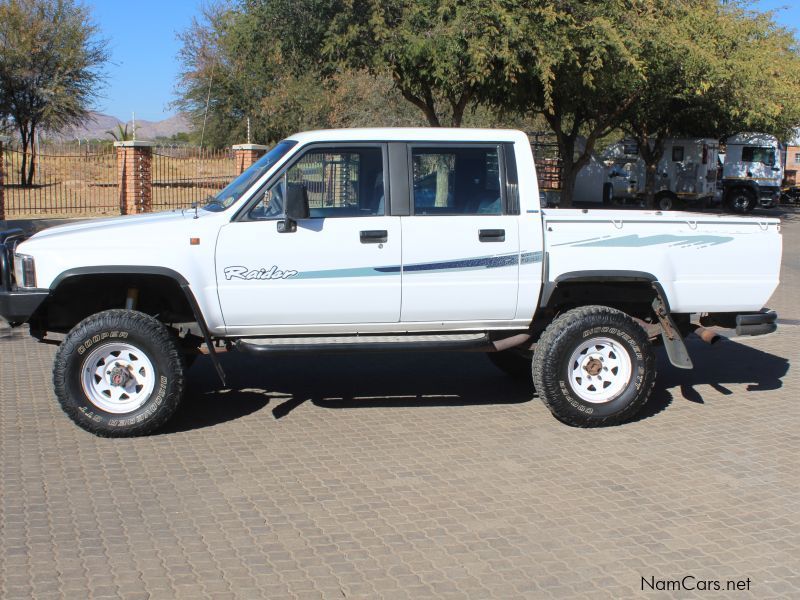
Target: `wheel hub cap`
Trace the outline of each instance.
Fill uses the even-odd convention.
[[[83,360],[81,382],[83,391],[89,401],[98,408],[110,413],[120,414],[133,412],[145,404],[155,387],[155,372],[151,361],[141,349],[129,344],[113,342],[95,347]]]
[[[597,404],[609,402],[618,397],[627,387],[632,375],[632,361],[626,349],[617,341],[610,338],[600,337],[586,340],[579,344],[572,354],[568,366],[568,378],[573,392],[584,401]]]

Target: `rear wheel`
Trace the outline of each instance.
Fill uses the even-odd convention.
[[[56,354],[53,375],[55,393],[65,413],[79,426],[94,434],[107,437],[123,437],[149,434],[163,425],[175,411],[182,397],[184,381],[184,362],[175,339],[163,324],[149,315],[128,310],[109,310],[89,317],[80,323],[69,333]]]
[[[590,427],[618,424],[631,418],[646,403],[655,381],[656,374],[654,353],[644,330],[626,314],[612,308],[601,306],[587,306],[566,312],[553,321],[539,340],[533,362],[533,382],[540,396],[556,418],[569,425],[580,427]]]

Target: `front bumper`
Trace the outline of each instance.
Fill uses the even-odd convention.
[[[765,308],[756,313],[713,313],[705,315],[700,318],[700,322],[704,327],[715,326],[724,328],[735,329],[737,336],[753,336],[764,335],[772,333],[777,329],[777,312]]]
[[[21,324],[28,321],[49,295],[50,290],[46,289],[31,289],[27,290],[10,291],[0,290],[0,316],[7,321],[13,326]]]
[[[778,205],[780,198],[780,187],[767,187],[763,186],[759,188],[759,205],[763,208],[773,208]]]
[[[24,323],[32,316],[50,294],[50,289],[22,288],[18,287],[13,276],[13,257],[17,245],[26,238],[23,231],[18,229],[0,231],[0,318],[4,319],[14,326]]]

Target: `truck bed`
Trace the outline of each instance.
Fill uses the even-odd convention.
[[[543,211],[545,246],[547,252],[546,281],[554,282],[579,276],[582,271],[604,271],[612,278],[617,274],[631,277],[631,271],[639,272],[642,278],[658,280],[663,287],[672,313],[756,311],[764,306],[778,285],[782,242],[779,219],[679,212],[584,210],[560,210]]]

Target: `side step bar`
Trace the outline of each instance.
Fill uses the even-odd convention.
[[[235,341],[234,346],[237,350],[256,355],[319,354],[353,353],[364,352],[443,351],[490,351],[494,349],[489,336],[484,333],[432,335],[402,335],[394,336],[382,335],[305,337],[293,338],[275,338],[241,339]]]

